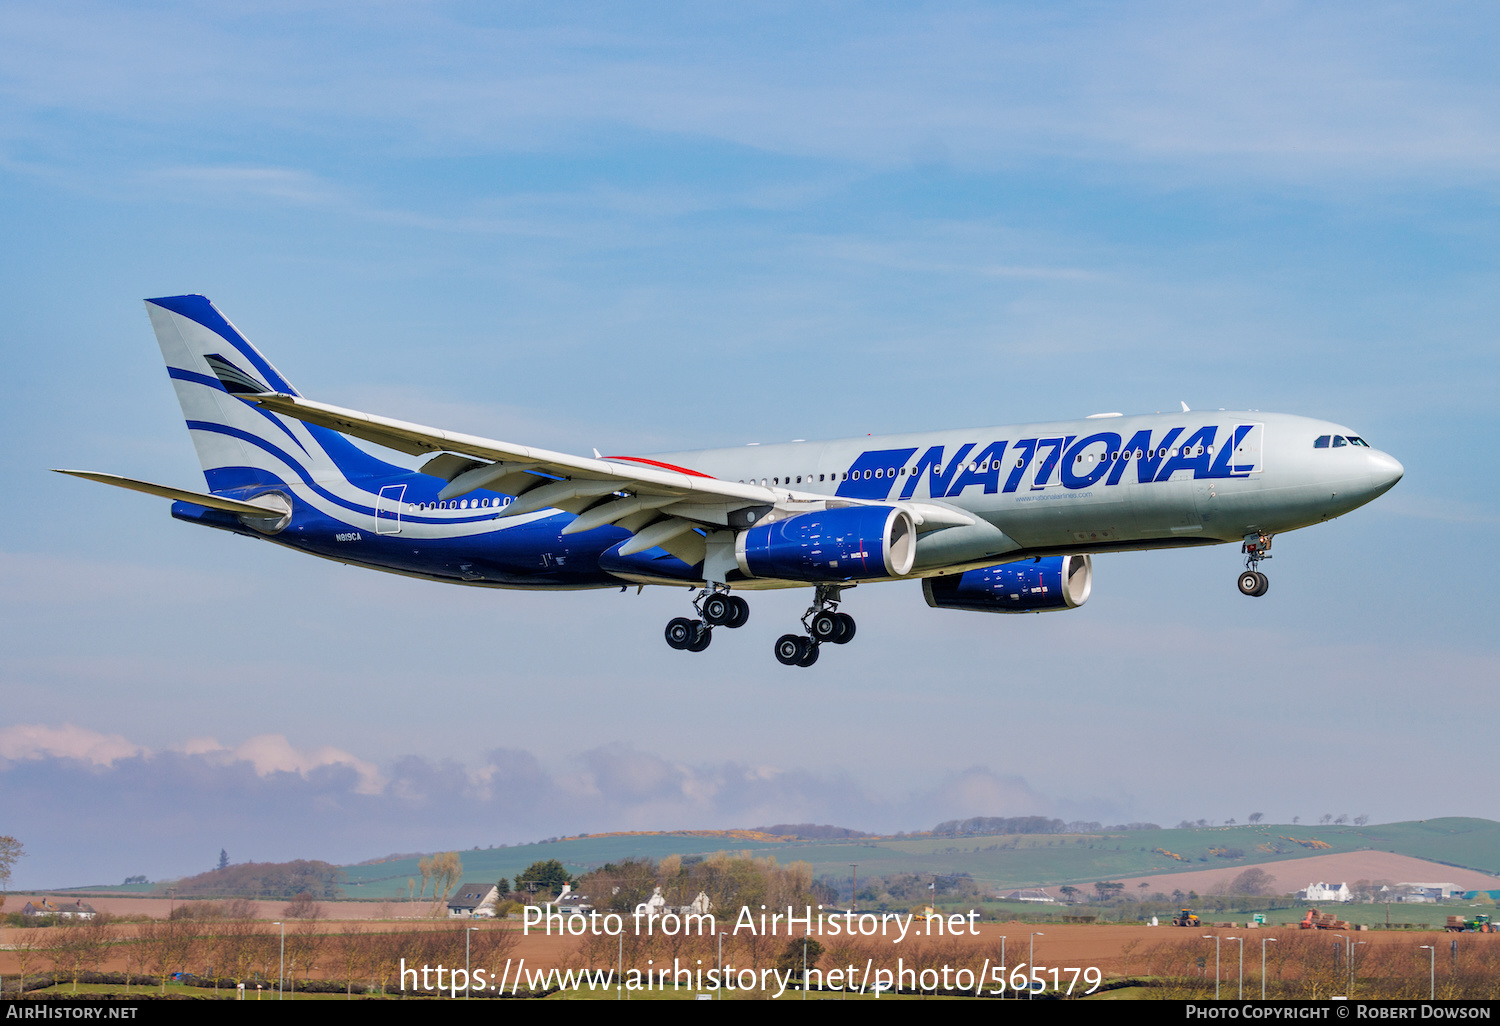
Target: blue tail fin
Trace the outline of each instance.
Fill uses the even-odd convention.
[[[322,484],[404,474],[404,470],[365,453],[337,432],[273,414],[241,399],[239,395],[272,392],[299,395],[293,386],[203,295],[189,295],[146,300],[147,309],[210,490],[217,493],[243,488],[301,482]]]

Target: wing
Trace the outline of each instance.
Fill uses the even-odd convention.
[[[502,518],[556,507],[579,515],[563,532],[574,533],[614,523],[635,535],[620,549],[622,556],[659,546],[691,565],[705,558],[706,544],[696,528],[745,528],[773,509],[797,512],[834,506],[870,504],[860,500],[834,499],[824,495],[729,481],[673,470],[587,458],[438,429],[333,406],[282,393],[263,393],[238,397],[273,412],[410,454],[441,453],[421,469],[448,482],[438,495],[445,501],[483,488],[516,497],[501,514]],[[949,506],[925,503],[893,503],[910,509],[920,531],[970,524],[973,518]]]

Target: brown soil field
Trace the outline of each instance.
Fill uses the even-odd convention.
[[[1500,878],[1476,871],[1386,852],[1366,851],[1313,856],[1287,861],[1253,864],[1273,877],[1276,892],[1292,893],[1316,882],[1332,884],[1362,880],[1400,882],[1453,883],[1470,890],[1500,889]],[[1136,894],[1139,883],[1145,883],[1147,892],[1195,891],[1201,894],[1214,893],[1216,888],[1227,884],[1251,866],[1241,865],[1220,868],[1126,879],[1126,893]]]
[[[7,912],[19,912],[27,902],[45,898],[57,903],[81,900],[100,912],[119,917],[147,916],[158,919],[167,917],[175,907],[194,903],[198,899],[192,899],[102,895],[97,897],[44,892],[7,894],[3,910]],[[386,902],[328,901],[321,903],[325,919],[341,922],[352,920],[433,920],[431,902]],[[255,918],[272,921],[282,917],[288,905],[286,899],[251,901]]]
[[[991,953],[1005,936],[1008,960],[1013,965],[1026,960],[1030,935],[1035,932],[1035,963],[1044,966],[1098,967],[1107,978],[1146,972],[1145,956],[1153,947],[1200,941],[1203,934],[1245,938],[1245,947],[1252,950],[1262,937],[1284,938],[1306,932],[1287,928],[1183,929],[1137,925],[1049,924],[1040,932],[1034,923],[979,924],[977,937],[909,939],[901,944],[863,940],[865,954],[873,947],[888,951],[891,962],[904,955],[908,965],[927,947],[940,953],[944,961],[973,952]],[[574,963],[581,947],[578,938],[533,934],[518,937],[518,945],[507,954],[514,959],[526,958],[527,965],[537,970]],[[1413,952],[1424,944],[1447,945],[1453,936],[1439,931],[1360,931],[1348,933],[1325,933],[1329,939],[1353,937],[1370,946],[1366,951],[1397,946]],[[463,929],[459,923],[438,920],[382,922],[367,920],[318,922],[321,933],[338,933],[351,926],[370,932],[397,932]],[[14,945],[19,939],[43,940],[44,931],[5,929],[0,937],[0,975],[18,973]],[[1500,953],[1500,934],[1464,934],[1459,942],[1464,945],[1488,945]],[[100,967],[105,971],[124,971],[123,955],[117,952]],[[519,924],[512,922],[481,927],[522,933]],[[263,930],[275,938],[276,927],[261,923]],[[326,978],[337,974],[326,969],[313,975]],[[46,961],[38,959],[30,971],[35,974]],[[136,931],[128,924],[121,929],[127,937]],[[832,949],[837,943],[824,937],[825,947]]]

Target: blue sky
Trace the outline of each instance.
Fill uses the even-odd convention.
[[[810,819],[870,830],[920,829],[953,816],[1043,814],[1114,821],[1337,815],[1500,817],[1489,779],[1451,768],[1497,721],[1496,485],[1483,454],[1496,422],[1500,133],[1496,12],[1486,5],[775,5],[219,4],[12,3],[0,10],[0,180],[4,470],[14,490],[1,546],[0,828],[29,846],[14,882],[31,887],[196,872],[218,857],[352,859],[595,830],[743,826]],[[45,473],[48,466],[95,468],[197,488],[202,480],[139,300],[188,291],[206,293],[305,393],[325,401],[554,449],[632,452],[1196,407],[1274,409],[1346,422],[1407,467],[1395,491],[1340,521],[1278,538],[1267,599],[1250,603],[1234,592],[1235,550],[1100,556],[1089,605],[1064,615],[1005,618],[928,610],[914,584],[851,593],[860,639],[806,673],[783,670],[769,650],[807,603],[803,593],[757,596],[750,625],[697,658],[668,650],[659,635],[686,593],[540,595],[456,589],[353,570],[171,521],[163,502]]]

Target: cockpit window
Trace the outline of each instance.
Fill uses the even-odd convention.
[[[1343,436],[1333,435],[1332,447],[1343,447],[1348,444],[1345,438]]]
[[[1366,447],[1370,447],[1365,440],[1357,436],[1348,436],[1348,442],[1352,445]]]
[[[1325,448],[1329,447],[1330,440],[1330,436],[1324,435],[1325,436],[1320,436],[1315,440],[1314,447],[1317,448]]]

